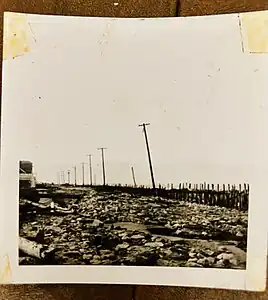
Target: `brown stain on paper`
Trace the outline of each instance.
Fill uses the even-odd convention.
[[[240,14],[240,29],[242,33],[243,51],[250,53],[268,53],[268,11],[262,11],[258,12],[245,13]]]
[[[3,55],[3,59],[13,59],[19,56],[21,56],[30,51],[30,45],[33,39],[33,35],[31,30],[30,25],[27,20],[27,15],[25,14],[12,13],[6,12],[4,15],[4,34]]]
[[[7,283],[11,281],[12,273],[10,261],[9,255],[5,255],[3,259],[4,260],[0,262],[0,284],[3,283]]]

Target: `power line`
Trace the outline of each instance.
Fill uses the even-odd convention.
[[[104,150],[108,149],[106,148],[99,148],[97,149],[101,151],[102,162],[102,166],[103,180],[103,185],[106,185],[106,178],[105,169],[104,154]]]
[[[145,140],[148,156],[149,165],[151,177],[153,189],[155,189],[155,182],[154,178],[152,162],[151,157],[149,146],[148,138],[146,130],[146,126],[150,125],[150,123],[143,123],[138,126],[143,127],[143,131],[145,139]]]

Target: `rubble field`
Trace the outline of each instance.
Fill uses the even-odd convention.
[[[111,193],[97,191],[92,188],[80,188],[65,188],[61,190],[66,193],[83,193],[82,199],[64,199],[60,205],[72,207],[72,213],[67,214],[43,213],[39,211],[20,211],[20,237],[35,241],[39,236],[43,237],[42,243],[55,248],[55,257],[48,261],[31,257],[20,252],[19,259],[20,265],[42,265],[46,264],[69,265],[118,265],[151,266],[196,267],[246,269],[246,259],[248,212],[216,206],[211,206],[157,197],[146,197],[118,192]]]

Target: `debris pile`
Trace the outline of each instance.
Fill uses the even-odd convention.
[[[99,265],[174,266],[224,268],[231,268],[244,269],[246,264],[247,212],[174,200],[163,199],[159,197],[140,197],[129,194],[97,192],[92,189],[83,189],[83,198],[74,201],[70,197],[65,199],[67,209],[72,209],[72,213],[66,214],[49,213],[45,214],[39,211],[34,214],[27,215],[25,211],[21,216],[20,236],[32,240],[36,239],[36,235],[40,230],[44,230],[44,239],[43,243],[55,249],[53,260],[45,263],[61,264]],[[35,258],[20,255],[20,264],[37,264],[44,263]]]
[[[152,225],[163,226],[163,234],[168,232],[172,235],[186,238],[240,240],[246,239],[247,234],[247,223],[248,219],[247,212],[243,212],[233,209],[228,209],[223,207],[211,206],[174,200],[170,200],[152,197],[143,197],[135,198],[129,194],[98,194],[97,196],[94,192],[81,200],[79,205],[81,214],[88,214],[92,217],[107,223],[125,222],[142,223],[146,225]]]

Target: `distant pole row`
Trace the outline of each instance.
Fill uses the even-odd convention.
[[[93,179],[92,160],[92,156],[91,154],[87,154],[88,159],[89,171],[89,186],[96,185],[96,174],[94,174],[94,183],[93,183]],[[102,171],[103,181],[103,185],[106,185],[106,178],[105,167],[104,150],[108,149],[106,148],[99,148],[96,150],[101,150],[101,155]],[[65,175],[65,171],[61,171],[57,173],[57,178],[58,184],[66,184]],[[82,169],[81,168],[82,173],[82,184],[84,187],[85,183],[85,161],[81,163]],[[77,186],[77,166],[73,166],[74,176],[74,185]],[[67,178],[67,183],[71,185],[71,172],[69,169],[67,172],[68,177]]]
[[[143,123],[137,126],[144,128],[143,129],[143,130],[147,152],[149,165],[149,168],[151,179],[153,189],[155,190],[156,188],[153,169],[152,161],[146,127],[150,125],[150,123]],[[101,154],[102,176],[103,182],[103,186],[107,185],[106,184],[106,178],[105,159],[104,155],[106,148],[101,147],[96,149],[99,150]],[[89,173],[89,185],[92,186],[93,184],[96,185],[96,175],[94,172],[94,184],[93,181],[92,160],[92,154],[87,154],[88,159]],[[64,171],[62,171],[57,174],[58,184],[64,183],[65,185],[65,182],[66,184]],[[84,187],[85,183],[85,163],[83,162],[81,163],[82,167],[82,184]],[[131,172],[134,186],[137,186],[134,169],[133,165],[131,168]],[[75,166],[73,167],[74,173],[74,184],[76,187],[77,183],[77,167]],[[70,178],[70,170],[68,170],[67,175],[68,173],[68,178],[67,182],[69,185],[71,181]]]

